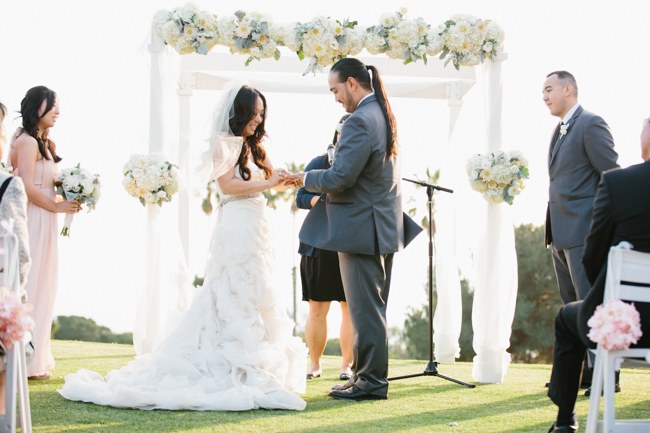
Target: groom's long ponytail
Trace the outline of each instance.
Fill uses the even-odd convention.
[[[329,71],[338,73],[339,81],[343,82],[350,77],[354,78],[364,89],[374,91],[375,95],[384,115],[387,125],[387,137],[386,160],[398,154],[397,124],[388,99],[387,94],[378,70],[373,66],[365,64],[355,58],[344,58],[335,63]]]

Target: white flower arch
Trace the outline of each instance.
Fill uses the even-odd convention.
[[[180,54],[198,53],[207,54],[216,44],[228,47],[232,53],[247,55],[246,66],[252,61],[268,58],[280,59],[281,53],[278,48],[284,46],[296,53],[300,59],[310,58],[305,74],[334,63],[341,58],[358,55],[364,47],[372,54],[385,54],[389,57],[402,60],[406,64],[420,60],[426,64],[428,56],[439,56],[456,67],[477,65],[487,59],[493,60],[503,48],[504,32],[495,22],[466,15],[457,15],[436,26],[426,23],[423,18],[408,19],[406,9],[383,14],[378,24],[367,27],[360,26],[357,21],[333,19],[329,17],[316,17],[305,23],[284,24],[272,22],[266,15],[255,12],[238,11],[231,15],[217,16],[189,3],[170,11],[162,10],[154,16],[153,31]]]
[[[264,91],[307,93],[325,92],[327,87],[308,76],[297,81],[295,75],[304,59],[310,60],[303,75],[320,70],[346,56],[355,56],[378,67],[385,79],[391,76],[386,71],[405,79],[389,88],[391,96],[447,99],[450,111],[449,132],[453,131],[464,95],[476,81],[474,65],[485,63],[482,81],[488,105],[487,112],[486,153],[501,150],[501,121],[502,99],[501,67],[504,33],[493,21],[457,15],[437,26],[428,25],[422,18],[407,19],[405,10],[383,14],[378,24],[364,28],[355,21],[317,17],[307,22],[287,25],[276,24],[260,13],[238,11],[232,15],[216,16],[189,4],[169,11],[160,11],[154,16],[150,49],[151,56],[150,152],[162,152],[166,136],[163,101],[171,85],[163,85],[165,44],[174,48],[181,55],[177,94],[179,107],[178,161],[182,183],[189,183],[191,171],[188,158],[190,117],[189,100],[194,90],[220,90],[229,79],[249,74],[256,77],[250,83]],[[485,222],[484,236],[474,254],[475,277],[473,317],[475,359],[472,374],[475,380],[484,383],[501,383],[505,377],[510,360],[508,349],[517,291],[517,276],[512,217],[509,210],[494,204],[486,204],[485,212],[474,218]],[[437,219],[436,276],[438,299],[434,322],[435,359],[439,361],[453,361],[458,355],[462,308],[454,239],[455,221]],[[164,267],[160,266],[157,224],[151,207],[148,255],[151,259],[148,266],[147,299],[159,293]],[[188,251],[189,191],[180,190],[178,204],[179,237],[183,244],[180,250]],[[159,325],[163,320],[156,310],[139,313],[146,326],[133,332],[150,340],[147,331],[160,334]],[[243,67],[238,57],[224,54],[224,46],[232,53],[246,56]],[[356,55],[364,49],[374,56],[368,59]],[[435,207],[441,209],[445,204],[440,195]],[[445,62],[430,61],[436,55]],[[399,58],[406,67],[391,60]],[[449,62],[456,68],[446,68]],[[222,50],[212,50],[219,45]]]

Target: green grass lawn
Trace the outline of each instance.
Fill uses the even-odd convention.
[[[52,380],[45,382],[29,382],[34,432],[97,432],[101,433],[126,432],[294,432],[306,433],[327,432],[401,432],[453,433],[500,432],[518,433],[547,431],[556,413],[555,407],[547,397],[544,385],[550,375],[550,365],[512,365],[503,384],[482,385],[469,389],[434,376],[405,379],[391,382],[388,401],[351,402],[332,399],[326,395],[332,384],[338,383],[338,358],[326,357],[323,377],[308,382],[306,395],[307,407],[304,412],[260,410],[241,412],[149,411],[117,409],[64,400],[56,391],[62,386],[64,375],[83,367],[104,373],[126,364],[134,355],[132,346],[66,341],[52,341],[57,364]],[[646,418],[650,416],[650,370],[624,370],[621,380],[623,392],[616,395],[619,418]],[[438,364],[439,373],[471,383],[471,363]],[[392,360],[390,366],[390,376],[418,373],[424,369],[426,362],[414,360]],[[589,400],[581,396],[578,400],[577,408],[583,432]]]

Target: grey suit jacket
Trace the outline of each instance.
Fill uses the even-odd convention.
[[[568,122],[568,131],[563,137],[559,137],[559,124],[554,133],[549,151],[548,164],[550,182],[549,189],[549,199],[546,218],[546,245],[552,244],[559,250],[583,245],[590,226],[594,198],[602,172],[617,167],[617,154],[614,148],[614,142],[608,126],[602,118],[579,107]]]
[[[325,207],[312,209],[305,220],[299,234],[300,241],[321,249],[342,252],[364,254],[388,254],[401,250],[409,240],[404,235],[404,225],[409,219],[403,215],[398,157],[386,159],[387,135],[387,124],[376,97],[371,95],[360,103],[343,126],[332,167],[326,170],[312,170],[305,176],[305,188],[312,192],[327,193]]]

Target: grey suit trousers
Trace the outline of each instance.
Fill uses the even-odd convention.
[[[355,332],[354,337],[354,362],[352,368],[355,375],[352,379],[356,386],[368,393],[382,396],[386,396],[388,391],[387,375],[388,371],[388,356],[386,310],[389,293],[393,260],[393,254],[377,255],[368,255],[339,252],[339,258],[341,275],[348,307]],[[357,330],[363,330],[362,335]]]
[[[551,248],[553,257],[553,262],[561,298],[564,305],[576,301],[584,299],[591,287],[586,275],[582,261],[584,249],[583,245],[572,248],[561,249],[561,250],[556,249],[554,244],[551,244]]]

